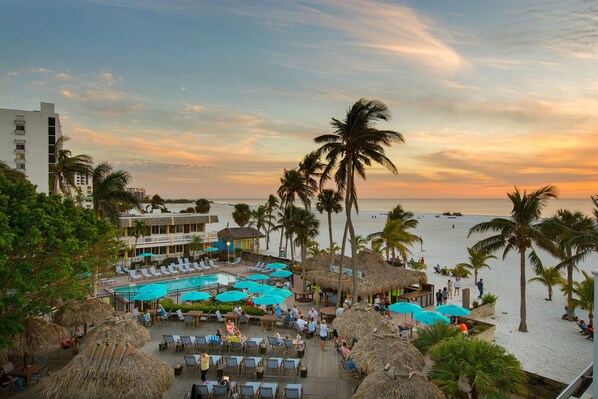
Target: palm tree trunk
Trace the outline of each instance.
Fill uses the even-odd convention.
[[[570,322],[574,320],[574,313],[575,307],[573,301],[573,293],[574,292],[570,291],[567,294],[567,300],[568,314],[567,318]],[[574,265],[571,264],[567,265],[567,283],[569,287],[573,287],[573,266]]]
[[[521,298],[520,307],[520,320],[519,331],[524,332],[528,331],[527,327],[526,318],[526,273],[525,269],[526,265],[525,248],[520,251],[520,292]]]
[[[477,284],[478,280],[478,269],[474,269],[474,284],[478,285]]]
[[[331,212],[328,212],[328,218],[327,216],[328,221],[329,231],[330,249],[329,254],[330,254],[331,264],[334,265],[334,256],[335,258],[334,249],[332,226],[332,223]]]
[[[340,301],[342,294],[342,277],[344,257],[348,232],[348,226],[347,221],[345,224],[342,242],[341,249],[341,260],[339,263],[339,272],[338,283],[337,298],[337,302],[341,302]],[[338,306],[342,305],[341,303],[337,303]]]
[[[552,287],[550,284],[548,287],[548,300],[551,301],[552,301]]]
[[[347,212],[347,225],[349,229],[349,232],[351,244],[351,249],[352,259],[351,263],[352,271],[352,282],[353,286],[352,289],[352,293],[353,301],[358,301],[357,290],[356,263],[356,247],[355,232],[354,227],[352,223],[351,212],[352,194],[347,197],[351,197],[349,205]],[[347,191],[353,194],[354,180],[354,171],[352,166],[352,162],[350,160],[349,164],[349,168],[350,172],[348,177],[349,183],[347,186]]]
[[[301,246],[301,259],[302,279],[302,289],[305,293],[306,289],[306,285],[305,268],[305,260],[307,256],[307,247],[306,243],[302,243]]]
[[[281,232],[279,248],[279,257],[282,249],[282,248],[284,237],[284,225],[282,225],[281,228]]]

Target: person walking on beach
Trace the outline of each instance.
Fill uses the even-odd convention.
[[[210,360],[210,356],[204,351],[201,353],[200,358],[201,380],[206,383],[206,376],[208,372]]]
[[[451,299],[452,299],[453,295],[453,282],[449,279],[447,284],[448,292],[448,298]]]
[[[446,304],[448,299],[448,291],[446,287],[444,287],[442,293],[442,304]]]
[[[477,284],[478,290],[479,290],[479,294],[478,299],[482,299],[483,295],[484,287],[483,279],[480,278],[480,279]]]
[[[460,277],[456,277],[456,279],[454,285],[455,296],[460,295],[460,290],[461,286]]]
[[[442,293],[440,289],[439,288],[436,294],[436,306],[438,306],[442,305]]]

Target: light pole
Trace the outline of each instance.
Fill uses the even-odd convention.
[[[227,263],[230,263],[230,241],[228,241],[226,242],[227,248]]]

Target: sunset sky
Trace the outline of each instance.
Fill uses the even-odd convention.
[[[316,148],[313,137],[331,132],[330,117],[343,118],[350,105],[361,97],[384,100],[394,118],[379,127],[401,131],[407,141],[386,151],[400,171],[396,176],[381,168],[369,168],[367,182],[359,185],[360,198],[391,198],[502,197],[515,186],[531,189],[547,184],[557,184],[563,197],[588,197],[598,190],[598,1],[539,1],[444,1],[227,1],[149,0],[49,1],[8,0],[0,4],[0,108],[39,110],[40,101],[55,103],[72,153],[89,153],[98,162],[108,159],[116,168],[129,170],[134,179],[132,184],[167,198],[260,198],[276,191],[284,168],[294,168],[305,154]]]

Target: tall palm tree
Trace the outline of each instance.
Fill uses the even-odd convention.
[[[390,170],[394,174],[398,173],[397,168],[390,159],[386,156],[384,147],[404,142],[403,136],[397,132],[389,130],[378,130],[375,125],[379,121],[389,121],[390,113],[387,106],[382,101],[359,99],[348,111],[343,121],[333,118],[331,124],[334,130],[333,134],[327,134],[316,137],[314,141],[322,146],[316,152],[324,155],[327,163],[322,177],[328,177],[335,168],[336,170],[334,177],[338,190],[345,194],[345,204],[346,220],[345,231],[349,233],[351,241],[355,243],[355,232],[351,217],[353,205],[358,212],[357,195],[355,180],[355,174],[366,180],[366,167],[374,163],[380,164]],[[352,258],[353,282],[353,298],[357,298],[356,259],[355,261],[356,251],[353,244],[351,248]],[[341,256],[343,256],[346,243],[346,233],[342,245]]]
[[[556,252],[552,244],[543,233],[539,223],[542,211],[550,198],[558,198],[556,187],[549,185],[529,193],[525,190],[522,194],[516,186],[514,192],[507,194],[513,205],[510,218],[497,218],[473,226],[469,231],[468,237],[475,233],[497,232],[498,234],[485,238],[475,244],[474,248],[491,253],[504,248],[503,253],[503,259],[512,251],[517,251],[520,258],[520,318],[519,331],[527,332],[526,313],[526,253],[533,243],[553,254]]]
[[[270,236],[271,231],[275,230],[275,226],[273,220],[275,219],[274,212],[279,206],[279,202],[278,198],[274,195],[270,194],[267,201],[265,205],[266,209],[266,216],[270,224],[266,228],[266,250],[269,250]]]
[[[305,179],[305,183],[311,188],[311,193],[312,195],[318,192],[320,184],[322,184],[324,179],[322,179],[322,172],[326,165],[321,161],[318,153],[314,151],[306,155],[303,159],[299,164],[299,172],[303,175]]]
[[[128,172],[121,170],[114,171],[111,165],[105,161],[96,166],[92,171],[93,197],[93,208],[97,217],[108,219],[112,224],[117,225],[119,214],[118,209],[119,203],[128,205],[141,211],[142,210],[139,202],[133,194],[128,192],[126,188],[131,178]]]
[[[133,248],[132,247],[133,257],[136,253],[136,249],[138,242],[139,238],[147,236],[151,234],[151,227],[141,220],[135,220],[132,227],[129,228],[129,235],[135,236],[135,240]]]
[[[192,251],[192,255],[194,260],[195,260],[195,254],[197,250],[203,249],[205,244],[201,236],[198,235],[194,235],[188,245],[190,250]]]
[[[467,248],[469,256],[469,263],[463,262],[458,264],[454,267],[459,268],[465,268],[474,271],[474,284],[477,284],[478,280],[478,273],[480,269],[486,268],[491,269],[488,263],[488,260],[493,259],[497,259],[497,257],[493,255],[488,254],[485,250],[474,247]]]
[[[577,265],[581,259],[577,256],[584,250],[582,243],[578,242],[575,238],[581,235],[596,233],[596,226],[593,220],[581,212],[575,212],[560,209],[554,216],[548,218],[542,222],[542,228],[546,236],[550,238],[559,250],[558,258],[562,261],[555,267],[557,271],[565,268],[567,284],[572,286],[574,270],[578,270]],[[567,292],[568,315],[569,319],[573,321],[574,313],[574,308],[572,292]]]
[[[548,296],[547,300],[552,301],[553,286],[557,285],[566,284],[565,280],[557,267],[542,267],[540,264],[540,267],[535,269],[536,277],[529,279],[529,282],[538,282],[542,284],[547,287],[548,291]],[[569,313],[572,314],[574,310],[570,310]],[[568,307],[568,309],[575,309],[572,307]],[[571,294],[572,297],[572,291]]]
[[[164,199],[162,199],[160,195],[156,194],[154,194],[151,199],[150,202],[151,210],[152,214],[155,209],[159,209],[162,211],[167,210]]]
[[[316,208],[320,213],[326,212],[327,214],[330,249],[329,251],[331,264],[334,265],[335,253],[333,247],[334,246],[332,224],[332,213],[339,213],[343,210],[342,204],[343,198],[341,192],[330,189],[324,189],[318,194]],[[341,263],[339,272],[338,287],[338,298],[340,298],[342,287],[341,279],[342,277],[342,261]]]
[[[450,398],[468,397],[467,392],[463,390],[467,385],[469,389],[469,395],[472,399],[487,398],[507,398],[514,394],[524,396],[526,389],[526,376],[518,359],[513,354],[508,354],[503,347],[483,340],[471,339],[459,333],[457,336],[443,340],[430,349],[431,358],[436,361],[429,374],[432,381]]]
[[[232,218],[239,227],[243,227],[249,223],[251,216],[251,211],[249,205],[244,203],[234,204],[234,210],[232,214]]]
[[[584,278],[584,280],[580,282],[575,281],[570,285],[565,285],[562,289],[563,292],[567,294],[570,292],[577,297],[573,297],[573,303],[575,307],[579,307],[584,310],[588,311],[589,324],[593,324],[594,296],[594,278],[586,272],[582,271]]]
[[[61,193],[68,198],[72,198],[72,191],[77,189],[75,178],[76,173],[87,176],[91,175],[93,170],[93,161],[91,156],[85,154],[72,156],[70,150],[62,149],[58,149],[56,156],[56,160],[55,164],[51,165],[50,172],[50,194],[56,194]]]
[[[368,240],[376,240],[384,245],[386,249],[386,254],[387,260],[390,260],[390,253],[392,250],[393,258],[396,258],[396,252],[398,251],[403,261],[407,263],[407,258],[411,251],[409,248],[415,243],[423,243],[421,237],[413,234],[407,230],[418,226],[418,221],[410,216],[414,215],[409,211],[400,215],[392,214],[395,218],[391,218],[391,213],[387,218],[383,231],[374,233],[367,236]]]
[[[257,229],[258,233],[263,230],[267,230],[268,226],[273,225],[269,218],[267,213],[267,209],[265,205],[260,205],[255,209],[251,211],[250,216],[249,226]],[[260,254],[260,239],[258,235],[257,242],[257,253]]]
[[[208,214],[210,210],[211,206],[209,201],[206,199],[202,198],[195,201],[195,212],[196,212],[200,214]]]
[[[305,269],[305,260],[307,257],[307,251],[309,243],[317,237],[319,233],[319,221],[315,215],[311,211],[301,208],[295,208],[292,214],[291,223],[288,230],[290,234],[295,237],[295,242],[300,246],[303,288],[304,292],[306,288]]]

